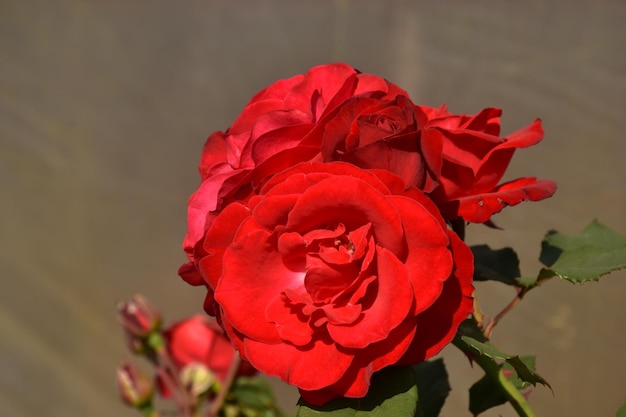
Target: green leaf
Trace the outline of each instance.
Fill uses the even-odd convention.
[[[496,250],[492,249],[487,245],[476,245],[470,247],[474,255],[474,280],[479,281],[491,280],[501,282],[508,285],[517,285],[516,278],[520,277],[519,260],[517,255],[513,249],[509,248],[504,248]]]
[[[455,344],[459,345],[464,352],[469,352],[490,360],[499,367],[496,360],[502,360],[511,365],[521,380],[534,385],[540,383],[551,388],[550,384],[542,377],[521,360],[519,356],[505,353],[498,349],[486,339],[480,330],[472,319],[468,319],[463,322],[459,328],[459,331],[455,339]]]
[[[442,358],[432,361],[426,361],[413,366],[416,376],[419,397],[418,412],[417,416],[422,417],[438,417],[440,412],[451,389],[448,380],[448,375]]]
[[[486,375],[470,388],[469,393],[470,397],[469,404],[469,409],[472,414],[476,416],[493,407],[504,404],[508,401],[506,396],[502,390],[500,385],[492,378]],[[521,380],[514,372],[513,366],[505,362],[501,367],[502,370],[511,374],[508,377],[518,390],[524,389],[528,384]],[[532,356],[519,357],[523,363],[531,370],[535,372],[535,358]]]
[[[277,407],[274,395],[270,387],[267,382],[260,378],[238,377],[232,385],[225,402],[223,408],[225,416],[268,417],[279,417],[284,415],[281,410]]]
[[[540,277],[541,276],[538,276],[534,277],[521,277],[517,279],[516,280],[518,286],[528,290],[536,286],[537,282]],[[552,274],[550,277],[553,276]]]
[[[588,281],[594,281],[606,274],[626,267],[626,237],[610,229],[594,220],[579,235],[571,236],[552,231],[547,234],[542,243],[542,251],[539,259],[547,266],[541,270],[538,276],[538,280],[545,279],[556,276],[574,283],[580,283]]]
[[[231,388],[231,393],[235,395],[241,406],[259,409],[269,408],[273,406],[275,400],[271,389],[266,382],[259,378],[254,378],[240,377],[236,379]]]
[[[333,400],[322,406],[314,406],[306,403],[301,397],[296,417],[318,417],[322,416],[333,417],[411,417],[415,416],[418,397],[415,373],[411,367],[389,367],[374,374],[369,391],[364,398],[344,398]]]
[[[624,403],[617,412],[616,417],[626,417],[626,403]]]
[[[491,408],[504,404],[508,401],[505,395],[498,384],[493,379],[487,375],[486,375],[470,387],[469,392],[469,409],[473,416],[477,416]]]

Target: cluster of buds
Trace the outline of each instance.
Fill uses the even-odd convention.
[[[226,399],[227,391],[237,376],[253,375],[256,371],[248,362],[242,361],[217,323],[205,315],[196,315],[164,327],[162,315],[144,296],[136,295],[129,301],[118,304],[118,319],[123,329],[127,347],[133,354],[143,356],[154,369],[154,374],[152,378],[141,372],[138,366],[131,362],[124,363],[118,368],[116,376],[119,395],[123,402],[150,417],[158,417],[159,413],[155,409],[153,403],[155,393],[164,399],[173,399],[181,415],[188,417],[199,416],[201,407],[206,405],[210,408],[207,415],[215,416]]]

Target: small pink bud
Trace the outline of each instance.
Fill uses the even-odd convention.
[[[162,317],[158,310],[153,306],[149,302],[146,298],[140,295],[135,295],[130,301],[118,303],[118,317],[121,324],[129,335],[140,338],[144,338],[154,331],[160,328],[162,321]]]
[[[124,403],[132,407],[138,408],[143,407],[150,403],[152,399],[154,391],[154,386],[151,380],[141,372],[137,366],[131,363],[126,363],[117,368],[116,374],[116,381],[120,397]]]

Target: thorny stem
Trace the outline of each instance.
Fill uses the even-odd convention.
[[[209,410],[208,417],[217,417],[218,413],[221,408],[226,397],[238,373],[241,362],[240,355],[236,354],[233,359],[227,375],[222,385],[220,390],[215,398],[212,403]]]
[[[513,407],[520,417],[536,417],[536,415],[521,392],[517,389],[510,379],[506,377],[497,364],[488,358],[482,355],[473,355],[473,352],[467,352],[462,344],[460,344],[455,340],[453,343],[463,352],[472,354],[473,359],[485,372],[492,380],[498,384],[508,401]]]

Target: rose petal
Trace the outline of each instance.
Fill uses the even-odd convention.
[[[286,223],[289,213],[299,197],[297,194],[289,194],[287,195],[270,196],[261,200],[255,207],[253,211],[253,215],[258,222],[260,224],[269,229],[273,229],[277,225]]]
[[[294,385],[306,390],[318,390],[336,382],[346,373],[354,357],[354,353],[338,349],[334,343],[327,339],[315,339],[308,347],[297,347],[287,343],[267,344],[247,338],[244,342],[246,358],[251,362],[253,366],[267,375],[279,377],[290,385]]]
[[[357,88],[354,92],[354,95],[359,95],[368,92],[384,92],[387,97],[394,98],[401,95],[408,97],[409,95],[407,92],[396,85],[376,75],[363,73],[359,73],[357,77],[358,79],[358,84]]]
[[[345,140],[350,132],[354,121],[357,117],[368,109],[378,104],[379,100],[366,97],[352,97],[343,103],[336,114],[325,125],[322,139],[319,145],[322,157],[324,161],[328,161],[337,160],[337,152],[346,152],[346,147]]]
[[[253,143],[249,142],[249,148],[245,152],[249,152],[250,164],[255,166],[265,161],[277,153],[293,148],[299,145],[303,138],[313,127],[307,119],[302,118],[297,125],[289,126],[278,125],[272,130],[258,137]],[[294,124],[299,120],[295,119],[290,121],[291,124]]]
[[[263,229],[259,229],[240,237],[224,252],[223,273],[215,290],[215,299],[221,306],[226,317],[231,323],[233,327],[250,338],[269,343],[279,343],[281,339],[274,325],[266,320],[266,308],[274,298],[288,288],[297,288],[302,285],[303,273],[291,270],[285,266],[270,233]]]
[[[195,264],[193,262],[189,262],[182,265],[181,266],[178,271],[178,275],[184,280],[188,283],[193,286],[205,285],[205,282],[202,276],[196,268]]]
[[[347,176],[337,176],[323,181],[310,187],[304,191],[289,214],[289,219],[286,225],[287,230],[309,230],[322,227],[328,223],[341,221],[349,229],[354,229],[371,221],[373,233],[378,244],[393,252],[397,256],[403,256],[405,249],[404,245],[402,225],[394,207],[386,200],[384,196],[363,180]],[[336,186],[341,183],[341,187]]]
[[[539,201],[553,195],[556,191],[557,186],[555,182],[548,180],[536,180],[536,178],[522,178],[500,185],[491,192],[479,195],[462,198],[444,205],[444,209],[448,213],[453,213],[469,222],[480,223],[486,222],[492,215],[498,213],[505,207],[516,205],[523,201]]]
[[[536,144],[540,142],[544,135],[540,120],[536,119],[532,124],[521,129],[506,137],[503,142],[491,150],[484,158],[482,162],[476,171],[475,182],[473,189],[474,194],[488,191],[497,185],[508,166],[515,149],[528,147]]]
[[[214,220],[209,230],[207,230],[204,241],[204,249],[206,254],[198,263],[198,267],[207,282],[214,290],[222,274],[223,260],[223,254],[234,238],[243,220],[250,216],[250,210],[242,204],[234,203],[227,206]]]
[[[294,166],[289,169],[275,175],[267,181],[260,191],[261,194],[271,193],[275,192],[273,189],[280,186],[287,181],[293,176],[300,174],[306,174],[307,184],[312,185],[330,177],[336,178],[342,175],[346,175],[363,180],[369,184],[369,185],[383,194],[388,194],[389,190],[386,186],[374,173],[358,168],[351,164],[339,162],[328,163],[312,162],[307,163],[301,163]],[[299,193],[304,189],[300,188]]]
[[[327,329],[332,339],[337,343],[345,347],[354,348],[362,348],[386,338],[392,330],[400,324],[407,316],[412,307],[413,295],[408,275],[404,266],[391,252],[384,248],[377,247],[378,275],[376,293],[369,295],[372,299],[372,304],[364,309],[362,317],[359,321],[348,326],[328,324]],[[370,285],[370,291],[375,290]]]
[[[268,304],[265,316],[268,321],[274,323],[279,335],[282,339],[292,343],[297,346],[304,346],[311,342],[313,333],[311,326],[309,324],[309,317],[301,312],[301,308],[294,306],[284,294],[279,294]]]
[[[345,153],[341,160],[352,163],[360,167],[368,169],[383,169],[388,170],[401,177],[407,185],[420,184],[424,183],[425,168],[422,156],[418,151],[417,147],[419,143],[417,131],[397,137],[392,140],[379,140],[367,145],[361,146],[351,151]]]
[[[318,254],[308,254],[306,261],[306,275],[304,280],[304,284],[307,291],[311,296],[314,302],[327,302],[333,296],[340,292],[348,286],[357,278],[359,271],[359,266],[354,264],[338,265],[330,264],[319,258]]]
[[[416,337],[404,356],[398,361],[398,365],[408,365],[418,363],[435,355],[453,339],[459,325],[472,312],[473,304],[472,292],[473,256],[469,248],[458,238],[454,232],[448,231],[455,261],[455,269],[452,275],[445,283],[440,296],[433,305],[417,316]]]
[[[393,202],[402,217],[405,230],[405,236],[409,250],[405,263],[415,299],[414,315],[430,307],[440,294],[444,282],[450,276],[453,266],[453,260],[448,246],[449,242],[447,229],[442,226],[439,219],[421,206],[415,201],[405,197],[394,196],[388,199]]]
[[[387,366],[395,364],[409,348],[415,335],[415,321],[414,317],[408,317],[404,322],[393,330],[385,340],[371,345],[359,351],[351,366],[339,381],[325,388],[314,391],[300,390],[301,396],[308,402],[315,405],[321,405],[337,397],[358,398],[364,397],[368,392],[372,375],[377,371]]]

